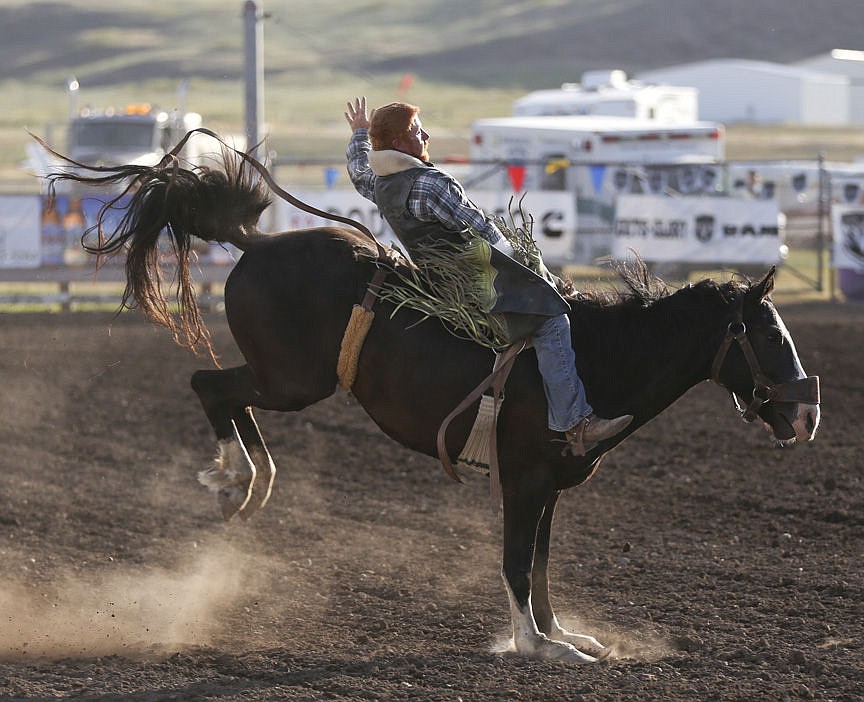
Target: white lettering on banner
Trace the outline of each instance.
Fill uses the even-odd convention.
[[[560,192],[530,192],[522,203],[522,211],[534,218],[534,236],[547,264],[567,263],[573,259],[573,243],[576,226],[575,205],[572,194]],[[386,221],[381,217],[375,205],[352,190],[328,190],[324,191],[300,191],[291,193],[300,200],[323,211],[357,220],[368,228],[386,245],[397,241]],[[320,226],[344,226],[339,223],[306,213],[279,199],[276,204],[275,229],[281,231]],[[474,202],[489,215],[500,216],[509,223],[507,209],[512,197],[514,220],[519,224],[518,201],[512,194],[496,191],[472,191],[469,195]]]
[[[614,232],[611,255],[615,258],[626,258],[633,249],[645,260],[650,262],[745,263],[773,264],[779,262],[782,239],[782,216],[775,202],[716,197],[670,197],[650,195],[620,195],[617,202]]]
[[[560,191],[529,191],[521,202],[521,208],[525,215],[533,218],[534,222],[533,235],[546,263],[550,265],[560,265],[574,261],[575,239],[577,217],[574,194]],[[511,216],[518,225],[521,220],[519,195],[512,192],[473,190],[469,193],[469,198],[488,214],[502,217],[509,225]],[[507,214],[509,204],[511,215]]]
[[[42,206],[42,198],[38,195],[1,195],[0,200],[0,268],[38,268],[41,260],[41,232],[40,221]]]
[[[551,265],[567,263],[573,261],[574,241],[576,230],[576,207],[571,193],[538,191],[529,193],[522,202],[522,211],[534,219],[534,238],[543,253],[544,260]],[[297,199],[323,211],[356,220],[367,227],[385,246],[393,242],[398,243],[390,228],[378,212],[378,208],[374,204],[353,190],[311,190],[292,193]],[[310,227],[343,226],[337,222],[307,213],[280,199],[276,204],[276,215],[272,224],[277,232]],[[490,216],[499,216],[509,223],[511,218],[507,215],[507,206],[513,200],[513,218],[518,224],[521,220],[519,214],[519,201],[512,193],[478,190],[469,194],[472,201]]]
[[[325,212],[354,220],[365,226],[386,246],[396,241],[388,225],[379,214],[375,204],[359,195],[355,190],[332,190],[296,191],[291,194],[302,202]],[[275,204],[276,212],[274,227],[276,231],[280,231],[329,226],[350,226],[305,212],[283,200],[277,200]]]
[[[864,208],[860,205],[850,205],[834,203],[831,208],[832,229],[834,233],[833,266],[839,269],[851,269],[864,273]]]
[[[677,219],[665,221],[658,219],[649,220],[645,218],[616,219],[616,236],[644,239],[648,238],[665,239],[684,239],[687,233],[687,221]]]

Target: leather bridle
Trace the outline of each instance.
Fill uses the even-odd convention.
[[[747,335],[747,329],[743,319],[743,302],[736,310],[735,317],[728,325],[725,336],[714,358],[711,373],[712,380],[729,391],[744,421],[751,422],[757,417],[759,409],[768,401],[813,404],[820,404],[820,393],[819,376],[810,376],[782,383],[774,384],[762,371],[756,355]],[[743,411],[740,406],[734,392],[723,384],[720,379],[720,372],[733,341],[739,345],[748,364],[754,385],[752,400]]]

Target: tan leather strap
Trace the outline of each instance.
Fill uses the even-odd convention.
[[[448,475],[457,482],[463,483],[455,471],[446,448],[446,431],[451,421],[478,400],[487,389],[492,387],[495,394],[495,406],[496,412],[500,393],[512,368],[516,357],[527,345],[527,340],[523,340],[508,347],[504,352],[497,354],[495,363],[492,371],[443,421],[437,435],[437,450],[439,459]],[[494,480],[498,483],[497,468],[497,438],[493,436],[490,453],[490,480],[493,480],[491,461],[495,458],[496,467]]]
[[[495,423],[489,449],[490,506],[493,515],[498,513],[501,503],[501,489],[497,445],[497,420],[500,402],[503,401],[503,388],[515,362],[515,358],[528,344],[527,340],[523,340],[517,350],[511,355],[506,355],[515,345],[506,350],[503,354],[497,354],[492,374],[495,378],[492,383],[493,399],[493,415]],[[496,376],[496,370],[500,372]]]
[[[590,420],[586,417],[579,421],[575,427],[565,432],[566,443],[561,455],[566,456],[568,452],[575,456],[586,456],[586,450],[584,440],[584,434]]]

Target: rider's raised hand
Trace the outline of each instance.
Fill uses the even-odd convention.
[[[347,106],[347,110],[344,115],[353,132],[362,128],[369,129],[369,118],[367,112],[367,104],[366,97],[362,96],[354,99],[353,103],[348,101]]]

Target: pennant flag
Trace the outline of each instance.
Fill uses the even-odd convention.
[[[507,170],[514,192],[521,192],[524,182],[526,169],[524,165],[508,165]]]
[[[333,189],[333,188],[338,177],[338,170],[333,167],[329,167],[325,169],[325,181],[327,189]]]
[[[397,91],[399,94],[404,96],[411,88],[415,81],[415,75],[411,73],[407,73],[402,76],[397,89]]]
[[[566,169],[570,167],[570,161],[566,159],[555,159],[547,162],[545,166],[545,173],[548,175],[552,175],[563,169]]]
[[[602,190],[602,187],[605,175],[606,165],[591,165],[590,170],[591,178],[595,194],[599,194]]]

